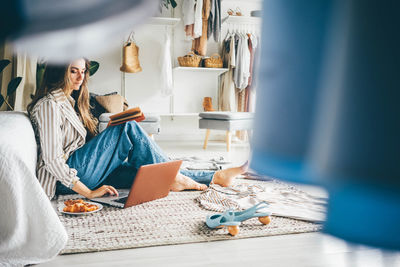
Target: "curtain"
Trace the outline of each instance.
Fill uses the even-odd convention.
[[[16,91],[15,95],[14,110],[19,111],[25,111],[28,105],[31,101],[31,95],[35,93],[36,87],[36,79],[37,59],[33,57],[29,57],[25,54],[19,54],[14,57],[14,68],[16,71],[16,75],[23,78],[19,86]]]
[[[15,111],[25,111],[27,106],[31,100],[31,94],[34,94],[36,87],[36,78],[37,58],[29,57],[25,54],[21,54],[13,55],[14,51],[11,45],[6,42],[0,51],[0,55],[2,59],[7,59],[11,61],[11,62],[3,71],[0,75],[1,83],[1,94],[6,98],[8,102]],[[22,77],[21,83],[19,85],[14,94],[7,98],[7,87],[9,82],[16,77]],[[4,103],[0,110],[9,110],[8,106]]]
[[[302,1],[282,0],[270,0],[263,10],[262,53],[258,87],[254,135],[252,139],[252,161],[250,167],[258,172],[292,182],[317,184],[325,187],[329,191],[328,213],[324,228],[326,232],[350,241],[391,249],[400,249],[400,104],[400,77],[399,73],[400,51],[400,36],[398,32],[400,1],[385,2],[356,0],[309,0],[306,5]]]

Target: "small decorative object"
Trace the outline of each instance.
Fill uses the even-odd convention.
[[[216,53],[211,56],[211,57],[204,60],[204,63],[205,67],[210,68],[222,68],[223,66],[222,58],[221,58],[219,54]]]
[[[215,111],[215,109],[213,109],[212,104],[212,98],[210,97],[204,97],[203,101],[203,105],[204,111]]]
[[[136,73],[142,71],[142,69],[140,65],[138,54],[139,54],[139,47],[135,45],[134,36],[133,38],[134,33],[132,32],[129,36],[127,41],[124,45],[123,50],[123,61],[122,65],[120,68],[121,72]]]
[[[239,7],[236,7],[235,13],[236,11],[236,16],[242,16],[243,15]]]
[[[178,62],[180,66],[185,67],[199,67],[202,57],[198,55],[197,55],[192,51],[186,55],[182,57],[178,57]]]
[[[227,227],[229,232],[233,237],[239,233],[239,226],[241,222],[247,220],[251,218],[257,217],[260,222],[265,225],[269,224],[271,220],[270,218],[271,212],[257,212],[261,209],[268,208],[268,203],[263,201],[246,210],[238,212],[235,212],[231,210],[227,210],[223,213],[211,215],[212,216],[207,216],[206,221],[207,226],[214,229],[217,228]]]
[[[235,11],[231,9],[228,9],[227,13],[229,14],[227,15],[234,16],[242,16],[242,13],[239,7],[236,7]]]

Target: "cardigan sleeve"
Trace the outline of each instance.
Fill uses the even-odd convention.
[[[75,183],[80,179],[77,176],[77,170],[69,167],[67,163],[63,147],[63,143],[62,123],[60,108],[54,101],[43,101],[38,107],[34,115],[37,125],[37,130],[39,135],[41,154],[46,169],[60,182],[67,187],[72,188]]]

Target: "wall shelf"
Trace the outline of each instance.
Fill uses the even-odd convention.
[[[172,70],[177,71],[186,71],[201,72],[210,73],[214,73],[219,75],[228,71],[228,68],[214,68],[196,67],[176,67]]]
[[[152,17],[145,23],[152,25],[156,25],[173,26],[173,27],[175,26],[179,23],[181,19],[180,18],[162,17]]]
[[[262,20],[260,17],[242,16],[228,16],[222,19],[222,23],[235,24],[249,24],[260,25]]]

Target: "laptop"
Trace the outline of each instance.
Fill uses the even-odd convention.
[[[139,168],[133,183],[130,189],[118,189],[119,196],[109,196],[90,199],[93,201],[121,208],[126,208],[146,202],[165,197],[169,194],[170,188],[173,183],[183,161],[179,160],[177,161],[173,161],[162,163],[144,165]]]

